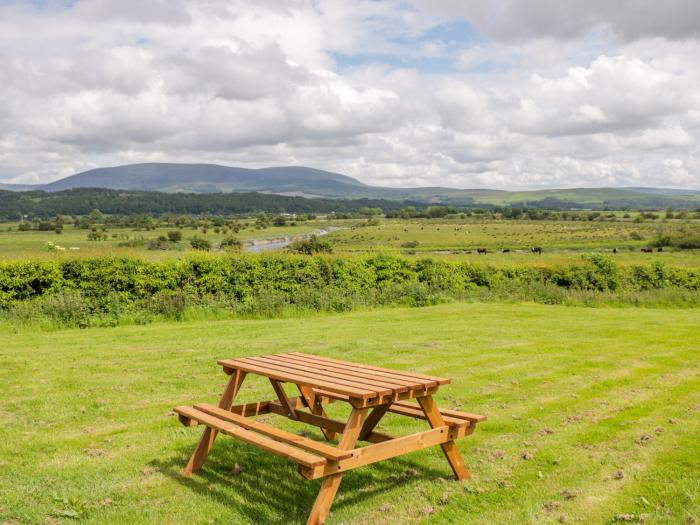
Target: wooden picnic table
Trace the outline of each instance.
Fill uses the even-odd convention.
[[[349,470],[439,444],[457,479],[469,479],[469,473],[454,440],[472,433],[477,423],[486,420],[485,416],[438,408],[433,396],[441,386],[450,383],[450,379],[360,364],[295,352],[217,361],[230,377],[217,406],[206,404],[175,407],[181,421],[186,427],[201,424],[207,426],[183,473],[188,476],[202,467],[219,432],[231,436],[298,463],[298,472],[307,479],[324,478],[306,525],[317,525],[325,522],[344,473]],[[298,435],[255,420],[254,416],[270,413],[276,414],[319,427],[327,441],[333,441],[338,433],[343,435],[336,446]],[[374,430],[386,412],[426,420],[432,429],[406,436],[392,437]],[[233,406],[233,402],[247,373],[267,377],[271,383],[277,399]],[[352,408],[347,422],[328,418],[323,405],[337,401],[349,403]],[[282,383],[295,384],[300,396],[289,397],[283,388]],[[356,448],[357,441],[367,441],[369,445]],[[415,397],[416,403],[407,401]]]

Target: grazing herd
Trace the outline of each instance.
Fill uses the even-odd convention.
[[[663,252],[663,248],[661,246],[655,250],[651,247],[643,247],[640,252],[646,253]],[[535,246],[530,249],[531,252],[537,254],[541,255],[543,252],[543,248],[539,246]],[[487,248],[477,248],[477,254],[486,254],[490,253]],[[511,248],[505,248],[499,251],[502,253],[511,253]],[[613,247],[612,252],[614,254],[618,254],[618,249]]]
[[[544,250],[540,247],[532,247],[531,250],[532,253],[542,254]],[[489,252],[487,248],[477,248],[477,253],[480,254],[488,254]],[[510,253],[512,249],[508,248],[503,248],[500,253]]]

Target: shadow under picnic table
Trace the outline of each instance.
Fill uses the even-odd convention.
[[[305,523],[318,493],[322,479],[309,481],[299,475],[294,464],[281,458],[230,439],[218,439],[203,468],[190,477],[183,476],[182,472],[196,443],[187,448],[181,448],[173,457],[166,461],[153,460],[149,465],[158,468],[161,473],[180,483],[199,495],[203,495],[231,508],[244,522],[278,524]],[[334,506],[336,510],[415,480],[430,480],[440,477],[449,478],[453,475],[449,469],[434,469],[402,456],[385,462],[380,462],[346,473]]]

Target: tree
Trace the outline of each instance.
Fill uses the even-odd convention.
[[[316,235],[312,235],[309,239],[297,241],[289,245],[288,249],[290,252],[311,255],[315,253],[332,253],[332,247],[331,243],[325,240],[319,239]]]
[[[269,226],[270,222],[268,215],[264,212],[259,212],[256,218],[255,227],[258,229],[265,229]]]
[[[196,250],[209,251],[211,248],[211,242],[205,239],[198,237],[193,237],[190,241],[191,247]]]
[[[362,207],[358,210],[358,214],[365,216],[372,216],[379,215],[383,212],[381,208],[372,208],[365,206],[363,207]]]
[[[89,218],[94,222],[102,222],[104,217],[102,213],[99,209],[95,208],[89,214]]]
[[[242,242],[234,237],[230,236],[223,239],[220,244],[220,248],[224,250],[231,251],[240,251],[242,248]]]
[[[178,242],[182,240],[182,232],[178,230],[173,230],[175,231],[168,231],[167,234],[168,240],[172,242]]]

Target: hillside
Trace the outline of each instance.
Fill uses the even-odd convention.
[[[170,193],[209,193],[254,192],[316,198],[349,199],[365,198],[401,201],[406,200],[462,206],[520,206],[567,209],[676,208],[700,208],[700,191],[656,188],[585,188],[514,191],[483,189],[464,189],[439,187],[395,188],[367,185],[349,176],[307,167],[294,166],[253,169],[207,164],[144,163],[88,170],[45,185],[0,185],[0,189],[16,191],[39,190],[51,192],[81,188],[101,188],[118,190],[151,191]]]
[[[282,193],[286,192],[321,196],[344,195],[356,187],[363,187],[362,183],[350,177],[325,171],[302,167],[286,167],[250,169],[209,164],[179,164],[147,163],[95,169],[84,172],[44,185],[41,189],[52,191],[87,187],[98,188],[159,191],[168,192],[205,193],[241,191],[253,191]]]

